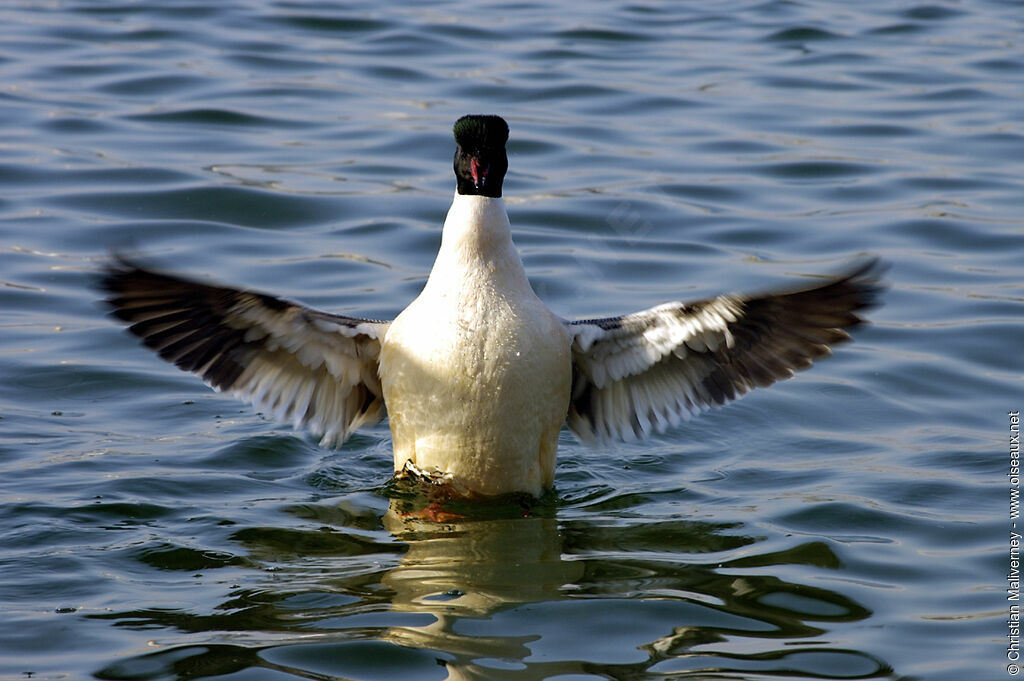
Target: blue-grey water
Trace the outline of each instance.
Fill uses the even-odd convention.
[[[990,680],[1010,678],[1010,412],[1024,407],[1024,47],[1024,3],[1017,1],[482,3],[8,0],[0,12],[0,679],[406,679],[711,680],[881,679]],[[646,442],[590,450],[564,432],[554,492],[533,509],[488,508],[440,525],[395,515],[387,426],[362,432],[338,451],[326,450],[161,362],[104,315],[93,283],[111,248],[139,252],[166,269],[272,292],[347,314],[390,318],[419,292],[433,259],[453,189],[450,124],[463,113],[501,113],[512,128],[506,198],[517,241],[537,293],[566,318],[625,313],[669,300],[803,283],[871,253],[890,262],[889,291],[855,341],[807,372]]]

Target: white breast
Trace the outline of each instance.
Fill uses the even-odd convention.
[[[566,417],[571,379],[570,341],[562,323],[533,293],[510,235],[510,227],[502,199],[456,194],[444,226],[441,248],[423,293],[393,321],[380,350],[380,374],[392,432],[396,471],[410,461],[421,469],[451,474],[455,484],[466,492],[489,495],[521,490],[537,495],[552,484],[558,433]]]

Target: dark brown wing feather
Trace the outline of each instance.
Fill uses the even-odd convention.
[[[630,315],[573,322],[566,327],[573,336],[574,382],[568,420],[569,427],[585,440],[642,437],[741,396],[753,388],[771,385],[831,353],[832,346],[849,340],[848,330],[864,322],[860,312],[876,303],[883,286],[878,282],[883,269],[875,258],[821,286],[755,296],[723,296],[695,303],[670,303]]]
[[[115,317],[129,324],[128,329],[161,357],[185,371],[196,374],[218,391],[229,392],[298,427],[307,427],[327,445],[340,444],[356,427],[383,418],[384,406],[377,371],[378,348],[389,323],[325,313],[261,293],[205,284],[143,268],[120,258],[108,267],[100,282]]]

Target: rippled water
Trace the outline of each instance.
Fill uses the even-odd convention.
[[[1007,673],[1008,411],[1022,407],[1022,234],[1024,230],[1024,4],[1017,2],[630,3],[559,6],[525,2],[389,5],[195,0],[188,2],[6,2],[0,13],[0,679],[808,679],[1000,679]],[[506,195],[517,240],[536,290],[560,315],[576,317],[621,313],[673,299],[768,287],[835,270],[859,254],[877,253],[892,264],[885,303],[853,343],[813,370],[649,442],[591,451],[564,433],[554,493],[532,509],[485,507],[450,525],[401,520],[402,490],[389,486],[390,450],[386,426],[358,435],[340,451],[323,450],[158,361],[104,316],[91,283],[110,249],[137,249],[164,267],[278,293],[333,310],[390,318],[415,296],[426,278],[452,191],[450,124],[466,112],[502,113],[513,128]]]

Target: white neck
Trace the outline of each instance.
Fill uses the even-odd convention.
[[[461,280],[488,280],[510,291],[531,290],[519,255],[512,241],[509,219],[502,199],[456,193],[444,224],[440,249],[426,286],[444,286],[454,278]]]

